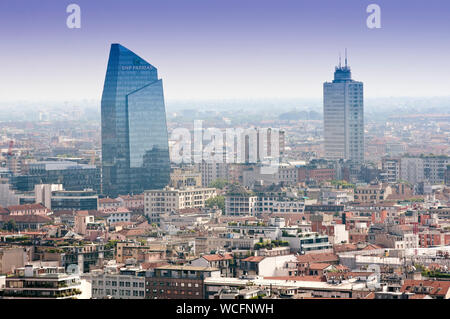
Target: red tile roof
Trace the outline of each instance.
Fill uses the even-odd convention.
[[[357,250],[357,246],[354,244],[349,243],[347,244],[342,244],[334,245],[334,251],[337,253],[351,251],[355,251]]]
[[[99,204],[115,203],[119,204],[120,202],[118,200],[110,198],[103,198],[99,199]]]
[[[298,262],[307,263],[312,263],[312,262],[316,263],[331,262],[337,262],[338,260],[338,256],[332,253],[310,253],[312,254],[298,255],[297,258]]]
[[[423,294],[423,293],[428,294],[428,292],[422,291],[423,287],[430,287],[429,296],[445,296],[449,293],[450,285],[450,281],[425,280],[405,280],[401,288],[400,292],[410,292],[414,293]]]
[[[201,257],[203,258],[209,262],[216,261],[226,260],[230,260],[234,258],[233,257],[232,254],[228,254],[222,255],[218,254],[215,254],[211,255],[205,255]]]
[[[13,220],[17,223],[47,223],[53,221],[50,217],[38,215],[0,215],[0,221],[4,222],[8,222],[9,220]]]
[[[373,244],[368,244],[367,246],[362,249],[363,250],[371,250],[382,249],[383,247]]]
[[[332,265],[331,264],[325,263],[310,263],[309,265],[309,269],[316,270],[323,270],[328,267]]]
[[[42,210],[42,209],[46,210],[47,208],[41,204],[40,203],[36,204],[31,204],[17,205],[9,206],[8,205],[7,210],[11,211],[15,211],[32,210]]]
[[[251,256],[249,257],[248,257],[242,260],[242,261],[251,262],[259,263],[260,262],[266,257],[262,256]]]

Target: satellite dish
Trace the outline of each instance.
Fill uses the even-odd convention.
[[[67,273],[71,274],[75,274],[78,275],[80,273],[79,268],[80,267],[76,264],[70,264],[67,268]]]

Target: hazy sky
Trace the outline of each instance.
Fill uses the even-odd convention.
[[[216,98],[322,98],[322,82],[331,80],[339,53],[347,46],[354,79],[365,82],[365,92],[367,97],[406,96],[435,96],[450,95],[450,0],[179,0],[94,0],[50,1],[0,0],[0,100],[43,100],[100,99],[106,70],[107,60],[111,43],[121,43],[158,68],[160,76],[163,80],[166,99],[189,98],[201,99]],[[381,6],[382,29],[368,29],[366,8],[372,2]],[[81,6],[81,29],[68,29],[66,8],[71,2]]]

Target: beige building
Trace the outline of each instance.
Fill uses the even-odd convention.
[[[80,211],[74,217],[74,231],[79,234],[84,235],[86,235],[87,231],[87,228],[88,224],[96,222],[93,215],[89,215],[88,216],[87,211]]]
[[[370,203],[374,204],[385,201],[388,196],[392,193],[391,187],[386,185],[378,184],[379,185],[374,185],[360,186],[356,187],[354,191],[354,201],[361,203]]]
[[[198,187],[202,187],[202,174],[191,169],[174,168],[170,175],[171,179],[170,182],[170,186],[175,188]]]
[[[193,188],[177,189],[166,187],[165,189],[157,190],[149,190],[144,192],[145,202],[144,206],[145,208],[145,214],[150,217],[151,221],[159,224],[161,215],[182,209],[189,208],[201,208],[205,206],[205,202],[210,198],[215,197],[217,194],[215,188]]]
[[[12,273],[16,267],[17,268],[23,267],[25,262],[27,258],[25,249],[20,247],[5,247],[0,249],[0,274],[5,274]]]

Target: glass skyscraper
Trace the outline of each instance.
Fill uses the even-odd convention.
[[[170,167],[168,138],[162,80],[158,78],[157,69],[131,51],[119,44],[112,44],[109,57],[101,104],[102,134],[102,193],[112,197],[120,194],[141,193],[145,190],[164,188],[170,181]]]
[[[349,160],[354,163],[361,164],[364,162],[364,114],[363,91],[363,83],[355,81],[351,78],[351,70],[345,58],[345,66],[339,65],[335,70],[333,81],[324,83],[324,134],[325,156],[327,159],[336,160],[342,159]]]

